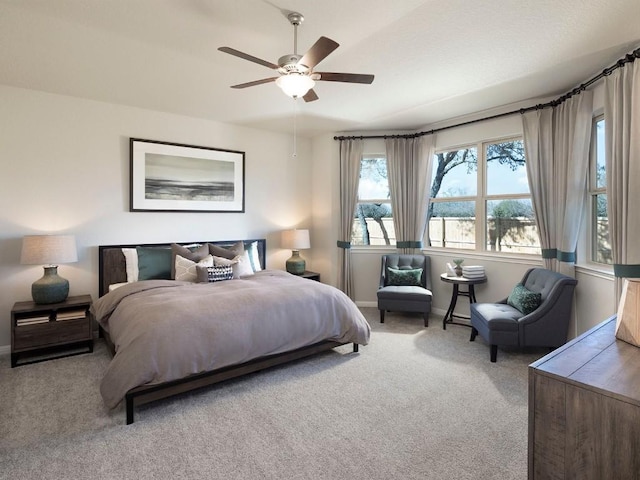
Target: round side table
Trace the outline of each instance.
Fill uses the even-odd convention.
[[[471,326],[466,323],[460,323],[454,322],[454,318],[467,319],[469,318],[453,314],[457,302],[458,296],[464,296],[468,297],[470,303],[476,303],[474,285],[485,283],[487,282],[487,277],[473,279],[469,279],[464,277],[455,277],[447,276],[447,274],[440,274],[441,281],[452,284],[453,288],[451,301],[448,309],[443,319],[443,329],[446,329],[446,324],[453,324],[467,326]],[[467,291],[461,291],[459,287],[462,285],[467,285]]]

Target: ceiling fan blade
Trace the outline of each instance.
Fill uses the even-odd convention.
[[[231,88],[240,89],[267,83],[274,82],[279,77],[269,77],[271,78],[267,78],[250,82],[245,83],[231,86]]]
[[[247,60],[267,67],[273,69],[278,70],[279,66],[272,63],[253,56],[229,47],[219,47],[218,50],[225,53]]]
[[[319,99],[317,95],[313,89],[310,89],[303,97],[304,101],[307,102],[311,102]]]
[[[312,69],[337,48],[340,47],[338,43],[326,37],[320,37],[316,42],[304,55],[298,62],[298,64],[304,65],[310,69]]]
[[[321,78],[317,78],[317,80],[322,80],[326,82],[335,82],[358,83],[366,83],[368,84],[373,83],[374,76],[361,73],[344,73],[322,72],[314,72],[313,75],[317,75]]]
[[[364,74],[337,73],[327,72],[314,72],[314,75],[319,75],[318,80],[325,81],[368,84],[372,83],[374,79],[374,75]]]

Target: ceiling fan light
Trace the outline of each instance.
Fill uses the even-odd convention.
[[[314,87],[315,83],[313,79],[306,75],[295,73],[291,73],[279,77],[276,81],[276,83],[283,91],[287,95],[294,98],[304,96],[308,91]]]

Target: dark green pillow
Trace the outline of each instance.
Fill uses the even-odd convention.
[[[422,268],[412,269],[395,269],[388,266],[388,280],[387,285],[394,286],[422,286],[421,279],[423,270]]]
[[[138,280],[161,279],[171,279],[171,274],[172,252],[171,248],[151,247],[136,247],[138,258],[138,269],[139,271]]]
[[[535,293],[529,290],[521,284],[517,284],[507,299],[507,303],[521,312],[526,315],[532,312],[538,308],[542,302],[541,293]]]

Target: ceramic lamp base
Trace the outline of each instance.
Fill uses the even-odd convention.
[[[32,293],[33,301],[37,304],[50,304],[63,302],[68,297],[69,289],[69,281],[57,275],[57,266],[48,266],[44,268],[44,276],[32,284]]]
[[[299,255],[299,250],[292,250],[292,256],[286,262],[286,271],[292,274],[301,275],[305,272],[306,268],[306,263],[304,259]]]

